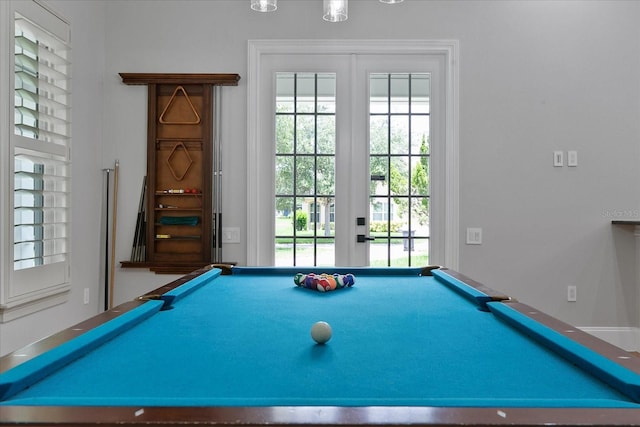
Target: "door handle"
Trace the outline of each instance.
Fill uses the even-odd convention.
[[[373,237],[366,236],[363,234],[358,234],[357,237],[357,242],[359,243],[363,243],[367,241],[372,241],[376,239]]]

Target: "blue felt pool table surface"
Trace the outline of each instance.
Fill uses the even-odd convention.
[[[291,269],[236,269],[236,274],[222,276],[214,268],[168,293],[177,296],[169,310],[161,310],[162,301],[150,301],[104,325],[0,375],[0,405],[149,406],[268,406],[277,405],[509,407],[637,407],[639,375],[616,366],[605,366],[605,379],[567,359],[565,353],[530,337],[538,332],[524,332],[520,326],[514,327],[508,302],[486,302],[483,293],[460,282],[443,271],[434,271],[434,276],[422,276],[417,269],[386,270],[382,275],[373,270],[356,270],[355,286],[324,293],[295,286]],[[334,330],[330,342],[318,346],[309,336],[312,323],[327,320]],[[601,367],[610,363],[578,346],[570,351]],[[543,329],[542,334],[561,347],[563,338]]]

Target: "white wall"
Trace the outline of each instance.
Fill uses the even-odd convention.
[[[101,202],[95,193],[101,184],[101,169],[120,160],[120,182],[117,260],[129,259],[142,178],[146,167],[146,87],[122,85],[118,72],[167,72],[240,73],[240,86],[224,88],[223,161],[224,166],[223,213],[225,225],[246,228],[245,171],[247,40],[254,39],[456,39],[460,41],[460,271],[492,287],[499,289],[566,321],[581,326],[615,327],[640,326],[638,290],[634,281],[632,230],[611,227],[609,213],[639,211],[640,109],[640,3],[623,1],[409,1],[391,6],[374,1],[351,0],[349,21],[332,25],[321,20],[321,0],[280,0],[276,14],[250,12],[248,0],[180,1],[111,0],[106,2],[55,1],[72,17],[90,15],[98,22],[74,29],[74,151],[81,136],[91,148],[102,141],[102,148],[74,156],[74,177],[79,168],[90,178],[73,189],[92,204],[75,231],[74,267],[74,301],[45,315],[57,316],[64,310],[75,313],[64,319],[81,317],[87,310],[76,291],[96,281],[100,270],[94,253],[102,244],[94,227]],[[142,270],[116,269],[117,302],[128,300],[174,278]],[[51,327],[35,327],[36,321],[15,321],[0,328],[4,352],[25,340],[19,339],[21,324],[34,325],[34,335],[46,333]],[[578,150],[579,167],[552,168],[553,150]],[[100,95],[99,80],[103,79],[104,103],[78,104],[76,85],[95,95]],[[464,245],[465,227],[483,227],[483,246]],[[224,246],[224,258],[244,263],[246,248],[244,243]],[[88,46],[101,50],[103,27],[105,60],[81,66],[93,58]],[[566,303],[566,286],[578,286],[578,302]]]
[[[461,118],[461,227],[480,226],[484,229],[484,246],[462,246],[461,270],[557,317],[580,326],[638,326],[640,304],[637,287],[633,280],[632,231],[611,227],[610,219],[629,219],[638,212],[639,153],[639,28],[636,24],[640,11],[638,2],[519,2],[511,3],[482,4],[475,17],[492,30],[475,43],[463,41]],[[552,150],[578,150],[579,160],[578,168],[552,168]],[[578,302],[566,303],[567,285],[577,285]]]

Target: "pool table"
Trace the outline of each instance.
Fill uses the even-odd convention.
[[[232,267],[211,265],[187,275],[156,290],[0,359],[0,424],[186,425],[191,424],[260,426],[391,425],[640,425],[640,359],[452,270],[444,268],[284,268]],[[296,272],[354,274],[355,285],[324,292],[296,286],[293,279]],[[334,333],[323,346],[312,341],[309,330],[316,321],[328,321]]]

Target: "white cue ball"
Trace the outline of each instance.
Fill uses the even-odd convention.
[[[331,327],[328,323],[323,321],[320,321],[313,324],[311,330],[311,338],[319,344],[324,344],[329,341],[332,335],[332,331]]]

